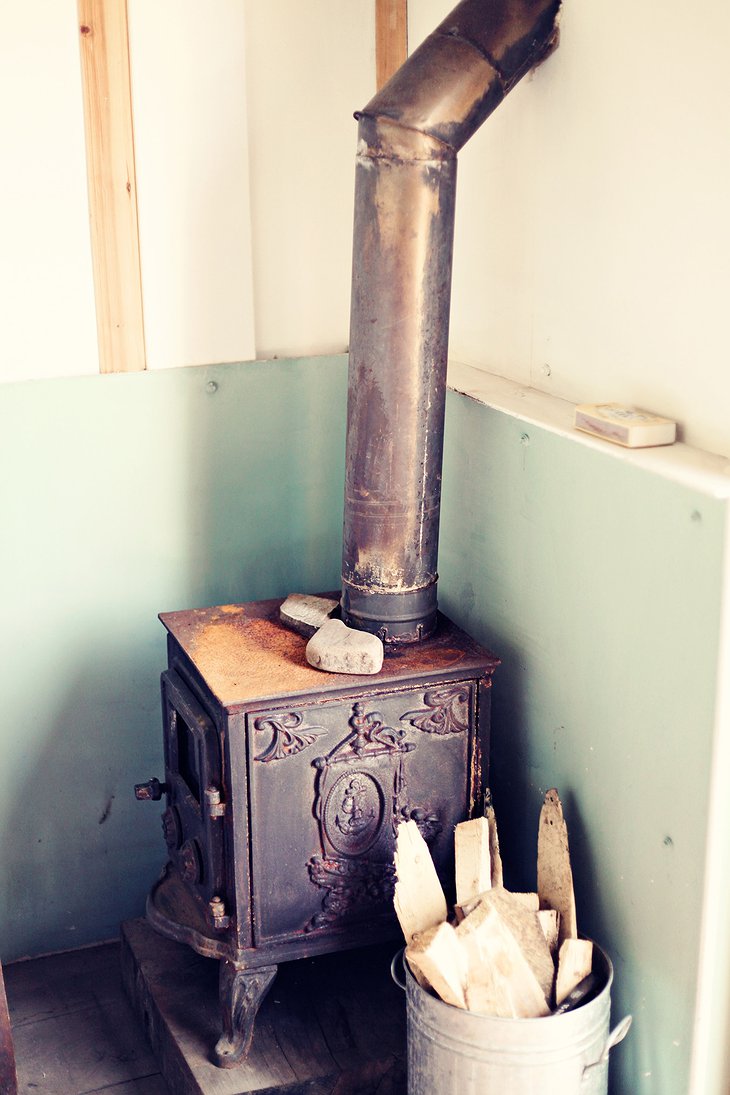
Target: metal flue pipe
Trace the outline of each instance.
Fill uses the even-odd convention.
[[[415,642],[432,634],[437,618],[437,562],[457,152],[519,80],[555,46],[560,0],[463,0],[360,113],[355,193],[342,588],[342,616],[350,626],[379,634],[386,644]]]

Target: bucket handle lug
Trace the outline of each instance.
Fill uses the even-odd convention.
[[[590,1081],[592,1072],[601,1068],[606,1064],[611,1049],[623,1040],[628,1033],[632,1023],[632,1015],[627,1015],[610,1031],[602,1052],[598,1060],[589,1065],[584,1068],[581,1081],[581,1088],[586,1083]]]
[[[402,972],[405,973],[404,960],[404,950],[402,947],[394,956],[391,962],[390,967],[391,978],[396,985],[404,991],[406,991],[406,985],[405,980],[401,980],[397,974],[397,965],[400,960]]]

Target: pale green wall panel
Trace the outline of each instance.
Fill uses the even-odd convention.
[[[463,396],[449,394],[440,561],[440,606],[504,659],[494,682],[492,781],[509,883],[516,888],[534,888],[537,821],[544,791],[555,785],[560,790],[569,824],[580,928],[603,944],[615,963],[614,1018],[633,1012],[635,1024],[626,1042],[615,1050],[613,1091],[626,1095],[686,1095],[695,997],[706,827],[706,803],[712,747],[725,505],[612,458],[487,408]]]
[[[158,677],[165,663],[164,633],[157,612],[339,586],[346,374],[343,356],[20,384],[0,389],[0,430],[3,604],[0,799],[0,957],[5,960],[117,936],[119,921],[141,913],[146,892],[165,859],[157,805],[134,801],[131,785],[162,771]],[[695,994],[717,662],[725,505],[562,437],[452,393],[448,399],[440,567],[440,606],[504,659],[495,677],[492,779],[509,885],[534,886],[537,818],[544,790],[558,786],[568,815],[581,927],[604,945],[615,963],[614,1018],[633,1012],[634,1028],[613,1056],[612,1095],[686,1095]]]
[[[165,633],[157,612],[338,586],[341,542],[346,364],[343,356],[10,385],[0,389],[0,431],[3,599],[0,800],[0,955],[5,962],[21,955],[62,949],[117,935],[120,919],[142,913],[145,893],[165,860],[158,806],[135,801],[132,784],[162,773],[159,675],[165,664]]]

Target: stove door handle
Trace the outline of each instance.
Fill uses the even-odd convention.
[[[158,779],[154,777],[144,783],[135,785],[134,791],[136,799],[140,800],[155,801],[160,800],[163,794],[167,793],[169,786],[165,783],[161,783]]]

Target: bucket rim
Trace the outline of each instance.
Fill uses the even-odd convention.
[[[604,965],[605,980],[599,992],[586,1003],[577,1006],[569,1011],[528,1018],[512,1018],[496,1016],[457,1007],[442,1000],[439,996],[420,985],[414,976],[405,960],[405,947],[401,948],[394,956],[391,966],[391,973],[396,983],[405,991],[407,996],[413,994],[417,999],[422,995],[428,999],[429,1005],[439,1009],[446,1009],[446,1014],[459,1014],[463,1016],[472,1016],[476,1020],[488,1020],[492,1023],[508,1025],[518,1023],[523,1030],[528,1025],[538,1025],[543,1029],[549,1024],[553,1025],[559,1020],[564,1027],[567,1021],[580,1022],[581,1016],[585,1018],[586,1010],[603,1005],[604,999],[610,992],[614,977],[614,969],[610,958],[603,948],[594,940],[582,934],[580,938],[593,943],[595,964],[597,954]],[[400,956],[406,980],[405,986],[396,980],[393,968]]]

